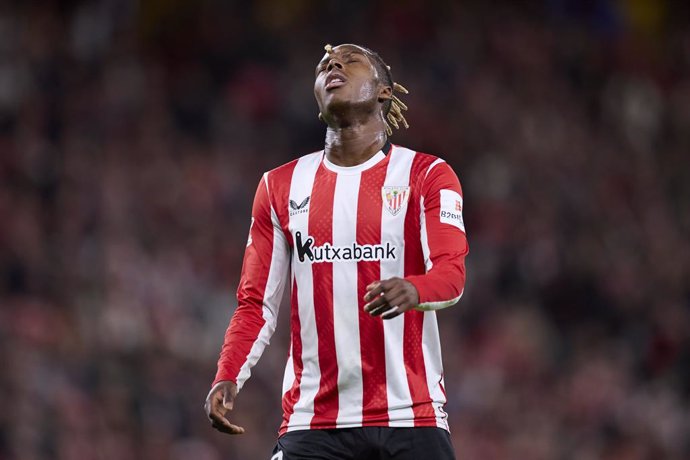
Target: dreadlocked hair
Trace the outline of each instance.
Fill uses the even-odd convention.
[[[401,125],[409,129],[409,125],[402,112],[408,110],[407,105],[401,101],[399,97],[395,95],[395,92],[409,95],[409,91],[403,86],[393,80],[391,69],[376,52],[368,48],[356,45],[366,52],[371,59],[377,71],[377,74],[384,84],[392,88],[392,98],[384,103],[383,110],[384,121],[386,128],[386,135],[391,136],[393,132],[392,127],[399,129]],[[324,48],[328,54],[332,53],[332,46],[328,43]]]

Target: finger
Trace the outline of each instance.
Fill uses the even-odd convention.
[[[212,427],[221,432],[234,435],[237,434],[241,434],[245,433],[245,429],[243,427],[231,423],[225,419],[223,419],[223,422],[213,422]]]
[[[394,307],[387,303],[380,307],[372,310],[369,312],[371,316],[378,316],[389,310]]]
[[[372,299],[378,296],[385,294],[389,290],[395,286],[394,279],[378,281],[374,283],[370,284],[371,288],[368,294]]]
[[[395,306],[399,307],[403,311],[409,309],[411,305],[411,300],[410,302],[409,296],[406,292],[402,291],[396,295],[390,296],[390,300],[388,302],[391,306]]]
[[[224,406],[224,398],[221,391],[216,395],[215,395],[211,402],[211,412],[215,412],[223,416],[227,413],[228,409]]]
[[[368,302],[376,298],[381,295],[384,291],[384,286],[383,282],[378,281],[371,284],[367,288],[368,292],[364,295],[364,300]]]
[[[213,423],[223,424],[227,422],[227,420],[223,412],[217,411],[212,410],[208,415],[209,420]]]
[[[370,313],[375,316],[381,315],[385,319],[390,319],[408,310],[413,306],[409,298],[409,296],[404,289],[397,289],[397,294],[394,293],[386,294],[385,297],[391,299],[387,301],[388,308],[382,308]]]
[[[389,304],[394,305],[398,305],[394,300],[402,295],[404,295],[405,291],[404,286],[396,285],[391,286],[388,291],[383,294],[383,296]]]
[[[212,427],[221,432],[232,435],[241,434],[245,433],[245,429],[243,427],[233,424],[229,423],[221,424],[215,422],[212,423]]]
[[[232,410],[234,406],[234,396],[230,390],[229,388],[225,387],[223,393],[222,403],[223,407],[224,407],[229,410]]]
[[[398,306],[395,306],[390,309],[381,315],[382,320],[386,320],[394,318],[402,314],[402,312]]]
[[[369,304],[369,308],[365,310],[375,316],[379,315],[395,306],[399,306],[401,302],[406,299],[404,288],[398,286],[394,286],[391,291],[384,294]]]
[[[370,309],[369,313],[373,316],[378,316],[383,314],[393,308],[399,307],[399,306],[396,302],[392,301],[386,301],[386,302],[376,308],[374,308]],[[396,298],[401,298],[400,296]]]
[[[368,304],[368,310],[365,305],[365,311],[368,311],[370,313],[374,313],[379,314],[391,307],[398,305],[398,302],[394,300],[403,298],[404,290],[401,288],[396,286],[389,292],[387,292]]]
[[[387,305],[387,302],[384,296],[379,296],[374,300],[368,303],[364,306],[364,310],[369,313],[386,305]]]
[[[215,394],[209,396],[204,405],[204,409],[210,420],[212,413],[217,413],[222,415],[226,413],[226,411],[222,405],[222,398],[220,398]]]
[[[228,413],[228,409],[223,405],[223,399],[222,394],[219,394],[218,397],[214,397],[210,402],[210,407],[208,411],[209,418],[213,415],[218,416],[216,417],[224,418],[227,413]]]
[[[381,280],[378,280],[371,283],[366,287],[367,291],[371,290],[378,286],[381,282]]]
[[[229,434],[243,434],[245,431],[244,427],[237,425],[231,423],[223,416],[217,413],[212,413],[208,416],[211,420],[212,427],[222,432]]]

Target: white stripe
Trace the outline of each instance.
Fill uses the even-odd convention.
[[[285,395],[292,387],[295,377],[294,367],[293,352],[292,343],[290,346],[290,352],[285,367],[282,385],[282,395]]]
[[[430,255],[430,249],[428,239],[428,235],[427,231],[425,210],[424,203],[424,197],[420,197],[420,231],[421,243],[423,254],[426,271],[428,273],[432,269],[433,265]]]
[[[302,357],[303,369],[300,387],[300,396],[293,409],[293,413],[288,421],[288,430],[308,427],[314,414],[314,400],[320,386],[320,371],[318,357],[318,340],[313,301],[313,281],[311,264],[295,263],[296,254],[293,254],[292,267],[297,286],[297,293],[298,311],[300,322],[300,333],[302,345]],[[289,195],[289,199],[301,204],[307,196],[311,197],[315,175],[321,161],[321,151],[300,158],[297,163],[293,172]],[[294,235],[294,228],[308,229],[308,212],[306,213],[297,213],[289,218],[289,228]]]
[[[426,373],[426,379],[438,427],[448,430],[447,415],[443,409],[446,398],[441,388],[443,371],[439,332],[435,312],[424,312],[422,339],[423,354]]]
[[[383,321],[384,329],[388,413],[391,426],[414,426],[414,413],[411,407],[412,403],[404,360],[403,347],[405,315],[400,315],[395,318]],[[381,231],[381,243],[389,241],[401,249],[397,260],[384,260],[380,261],[381,276],[383,280],[393,277],[404,277],[404,226],[407,207],[394,216],[388,211],[385,204],[382,208]],[[410,172],[415,152],[405,148],[394,146],[391,150],[387,173],[384,186],[405,186],[410,184]]]
[[[278,221],[275,211],[271,205],[271,218],[273,225],[273,233],[272,256],[266,285],[263,298],[262,316],[265,322],[252,346],[245,362],[240,369],[237,378],[238,392],[250,376],[252,368],[261,356],[275,330],[280,305],[287,282],[288,275],[289,251],[287,241]],[[268,184],[267,177],[263,180]]]
[[[425,179],[426,179],[433,168],[439,164],[444,163],[445,161],[445,160],[438,158],[433,162],[432,162],[430,166],[428,167],[425,175]]]
[[[293,357],[294,353],[293,343],[291,338],[290,342],[290,346],[289,353],[284,372],[282,387],[282,395],[284,395],[291,389],[296,377],[295,372],[295,365]],[[292,292],[292,288],[294,285],[294,272],[290,270],[291,275],[289,280],[290,292],[289,299],[291,304]]]
[[[293,343],[291,337],[289,353],[284,372],[282,387],[282,395],[284,395],[291,389],[296,377],[295,372],[295,365],[293,357],[294,353]],[[290,290],[290,294],[287,298],[292,299],[292,286],[294,286],[294,273],[291,269],[290,272],[291,274],[289,282]]]
[[[333,316],[335,346],[338,368],[338,391],[339,409],[336,425],[360,424],[362,420],[363,389],[359,329],[358,292],[358,269],[356,260],[342,261],[333,264]],[[332,234],[334,246],[349,246],[356,240],[357,230],[357,207],[361,174],[352,175],[338,174],[335,186],[334,198]]]
[[[429,272],[433,266],[433,263],[430,257],[430,250],[428,240],[424,202],[424,197],[420,195],[420,221],[421,243],[426,271]],[[446,162],[438,157],[427,169],[425,176],[425,181],[431,170],[437,165]]]

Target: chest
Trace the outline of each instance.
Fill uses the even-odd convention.
[[[289,217],[288,230],[294,243],[304,245],[307,241],[316,246],[326,244],[345,246],[356,244],[382,244],[387,242],[398,245],[404,242],[406,230],[409,235],[410,228],[419,225],[419,207],[417,193],[414,186],[407,184],[389,184],[382,177],[378,180],[366,180],[360,176],[346,176],[330,175],[314,181],[314,186],[308,195],[290,197],[287,204]]]

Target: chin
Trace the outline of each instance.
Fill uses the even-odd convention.
[[[333,94],[328,96],[324,104],[325,113],[336,114],[340,113],[348,109],[352,105],[352,101],[348,98]]]

